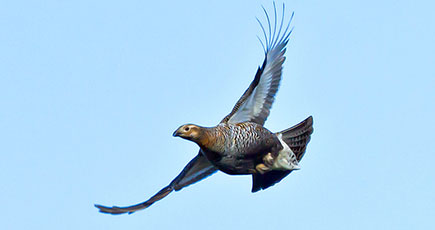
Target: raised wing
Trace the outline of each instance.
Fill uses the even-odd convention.
[[[161,200],[168,195],[173,191],[178,191],[185,187],[186,187],[207,177],[216,172],[217,170],[206,158],[201,152],[189,162],[178,176],[167,186],[162,189],[148,200],[144,202],[134,205],[125,207],[121,207],[115,206],[109,207],[96,204],[95,203],[95,207],[99,209],[99,211],[103,213],[114,214],[121,214],[126,213],[130,214],[136,211],[141,210],[147,208],[157,201]]]
[[[292,14],[289,22],[285,30],[281,36],[281,31],[283,27],[284,15],[285,8],[283,4],[283,10],[282,17],[278,32],[277,31],[277,19],[276,8],[274,4],[274,22],[273,35],[269,17],[267,13],[264,9],[268,23],[268,36],[260,21],[259,22],[264,34],[266,47],[261,43],[265,51],[265,59],[261,67],[259,67],[254,79],[248,88],[236,104],[230,114],[225,117],[221,122],[235,123],[246,122],[248,121],[263,125],[269,115],[272,104],[280,83],[283,63],[286,60],[284,56],[289,36],[293,30],[288,30],[294,14]]]

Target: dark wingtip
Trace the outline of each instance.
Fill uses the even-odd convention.
[[[109,207],[97,204],[94,204],[95,207],[98,208],[100,213],[116,215],[122,214],[126,213],[126,212],[119,209],[119,207],[113,206],[114,207]],[[128,212],[128,214],[132,214],[134,212]]]
[[[308,123],[312,124],[313,122],[313,116],[311,115],[306,119],[307,123]]]

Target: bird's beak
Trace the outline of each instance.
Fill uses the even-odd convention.
[[[173,134],[173,138],[174,137],[180,136],[180,133],[178,128]]]

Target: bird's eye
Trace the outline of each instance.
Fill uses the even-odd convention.
[[[184,129],[186,132],[190,130],[190,128],[189,127],[185,127],[185,129]]]

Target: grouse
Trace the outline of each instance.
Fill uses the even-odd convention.
[[[147,201],[132,206],[124,207],[95,205],[100,212],[114,214],[130,213],[147,208],[173,191],[178,191],[209,176],[219,170],[230,175],[252,175],[253,180],[252,193],[265,189],[279,182],[291,172],[300,168],[299,163],[303,156],[313,130],[313,117],[309,117],[297,125],[277,133],[271,132],[263,126],[268,116],[280,83],[286,48],[292,29],[288,30],[294,14],[291,15],[289,22],[283,32],[283,25],[285,8],[284,4],[280,25],[277,31],[277,19],[276,8],[274,4],[274,26],[272,31],[269,16],[263,7],[268,23],[268,36],[261,22],[257,19],[263,32],[265,41],[264,43],[260,40],[265,52],[265,58],[248,88],[237,102],[232,111],[217,125],[213,127],[204,127],[192,124],[181,125],[172,135],[197,143],[200,149],[197,156],[193,158],[176,178],[167,186],[162,189]]]

